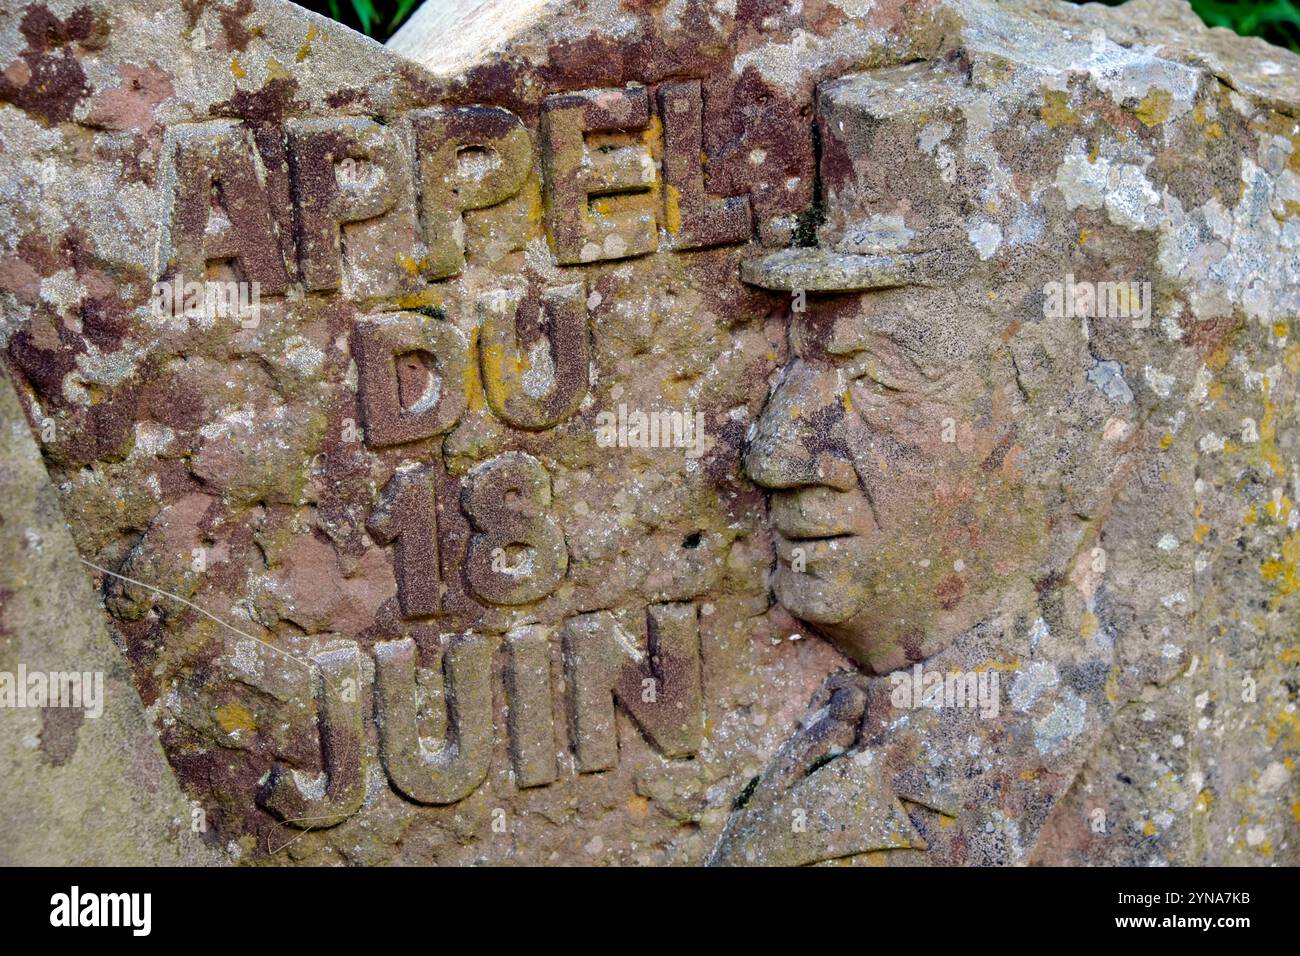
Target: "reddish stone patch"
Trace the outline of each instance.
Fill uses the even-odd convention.
[[[992,472],[1000,468],[1013,443],[1013,435],[1008,432],[1003,434],[996,445],[980,465],[981,470],[985,472]]]
[[[25,305],[35,305],[40,299],[39,293],[41,275],[21,258],[11,258],[0,260],[0,288],[14,295],[16,300]]]
[[[365,105],[370,103],[369,91],[362,88],[347,87],[330,93],[326,96],[326,103],[332,109],[345,109],[349,107]]]
[[[966,592],[966,582],[961,576],[955,573],[950,573],[943,578],[936,587],[934,593],[936,598],[945,610],[951,610],[959,604]]]
[[[255,10],[252,0],[237,0],[233,7],[218,7],[218,16],[226,42],[231,51],[243,52],[254,37],[261,36],[261,29],[257,27],[248,28],[243,21]]]
[[[13,632],[9,629],[5,623],[5,611],[9,601],[15,596],[15,592],[4,588],[0,587],[0,638],[5,638],[13,636]],[[0,515],[0,527],[4,526],[4,520],[2,515]]]
[[[42,710],[42,725],[39,737],[39,748],[51,766],[61,766],[67,763],[76,752],[79,728],[85,719],[85,711],[79,707],[47,707]]]
[[[119,70],[121,85],[96,96],[92,102],[86,120],[87,125],[108,130],[146,132],[155,125],[154,108],[174,94],[173,82],[168,74],[154,66],[144,68],[123,64]]]
[[[76,355],[81,351],[82,341],[74,332],[55,321],[34,317],[32,323],[14,334],[8,344],[8,353],[14,365],[41,396],[52,404],[62,404],[62,382],[65,375],[76,367]]]
[[[904,651],[907,661],[912,662],[918,662],[923,660],[928,656],[923,649],[925,633],[918,629],[912,629],[901,636],[899,642]]]
[[[305,112],[309,107],[308,103],[294,98],[299,88],[297,81],[285,78],[271,80],[259,90],[253,91],[240,90],[227,100],[214,104],[211,109],[212,116],[242,119],[255,123],[280,123],[287,117]]]
[[[88,47],[100,42],[105,31],[88,8],[79,8],[64,21],[57,18],[43,5],[28,8],[19,27],[29,45],[0,75],[0,101],[9,102],[51,124],[70,121],[77,107],[90,93],[84,70],[70,47],[74,41]]]
[[[1193,347],[1198,355],[1203,361],[1225,343],[1242,323],[1241,317],[1235,314],[1215,319],[1188,323],[1187,340]]]

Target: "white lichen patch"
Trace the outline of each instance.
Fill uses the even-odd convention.
[[[1043,755],[1050,755],[1062,752],[1069,746],[1069,740],[1084,730],[1088,703],[1067,687],[1064,691],[1063,698],[1045,718],[1035,723],[1035,746]]]
[[[978,220],[968,226],[967,234],[969,239],[976,250],[981,260],[986,260],[994,256],[1002,243],[1003,235],[1001,227],[997,224],[986,220]]]

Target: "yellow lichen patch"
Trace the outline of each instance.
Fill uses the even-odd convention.
[[[240,62],[240,61],[237,55],[231,59],[230,68],[232,73],[236,79],[244,79],[247,75]]]
[[[1205,509],[1204,503],[1198,501],[1195,508],[1192,509],[1192,540],[1199,544],[1205,542],[1205,536],[1210,533],[1210,526],[1201,520],[1201,514]]]
[[[1044,103],[1040,111],[1040,116],[1049,128],[1054,128],[1065,125],[1073,125],[1079,122],[1079,116],[1068,106],[1069,96],[1067,91],[1053,90],[1047,90],[1044,94]]]
[[[1293,373],[1300,373],[1300,343],[1296,343],[1286,348],[1284,355],[1284,362],[1288,370]]]
[[[497,408],[504,407],[510,397],[510,388],[513,383],[519,383],[530,366],[527,358],[517,348],[509,349],[510,355],[499,345],[483,346],[481,340],[479,349],[482,365],[482,385],[492,405]]]
[[[1109,703],[1113,706],[1118,704],[1119,694],[1119,669],[1113,667],[1109,672],[1105,689],[1106,697]]]
[[[664,196],[665,215],[666,219],[665,225],[670,235],[678,235],[681,226],[680,195],[679,190],[671,184],[666,184]]]
[[[305,42],[298,50],[295,58],[296,62],[303,62],[311,52],[311,46],[312,42],[318,34],[316,28],[311,26],[308,31]]]
[[[1284,749],[1291,750],[1300,750],[1300,718],[1295,714],[1280,710],[1274,720],[1269,724],[1267,737],[1270,743],[1279,742]]]
[[[414,310],[422,308],[435,307],[441,307],[443,303],[443,297],[437,289],[431,288],[401,297],[397,301],[398,307],[402,309]]]
[[[1143,836],[1152,836],[1156,834],[1157,829],[1153,821],[1147,820],[1144,825],[1142,830]]]
[[[1202,789],[1198,795],[1194,805],[1194,809],[1199,812],[1207,812],[1214,801],[1213,793],[1208,789]]]
[[[1298,801],[1292,805],[1291,810],[1294,819],[1300,822],[1300,801]]]
[[[1159,442],[1159,447],[1163,450],[1171,447],[1174,441],[1174,436],[1169,433],[1165,433],[1161,438]]]
[[[427,262],[416,259],[408,255],[402,254],[398,254],[394,257],[396,262],[404,271],[413,276],[418,276],[427,267]]]
[[[1277,608],[1283,598],[1300,590],[1300,532],[1291,532],[1283,542],[1280,559],[1265,561],[1261,566],[1261,573],[1264,579],[1276,585],[1277,591],[1272,602],[1273,609]]]
[[[647,816],[650,800],[643,796],[634,794],[627,799],[626,806],[630,814],[637,817],[643,817]]]
[[[1140,310],[1140,304],[1134,302],[1130,285],[1126,283],[1119,283],[1115,289],[1116,301],[1118,303],[1121,315],[1137,314]]]
[[[253,732],[257,731],[257,725],[251,712],[243,706],[234,702],[220,706],[216,712],[216,719],[219,727],[227,734],[242,730]]]
[[[1157,125],[1168,119],[1172,102],[1172,95],[1169,91],[1158,89],[1152,89],[1140,102],[1134,113],[1143,124],[1149,127]]]
[[[288,70],[276,59],[273,57],[268,59],[267,65],[268,75],[271,79],[285,80],[289,78]]]
[[[1218,346],[1207,358],[1205,363],[1207,368],[1218,370],[1223,368],[1226,364],[1229,358],[1229,352],[1226,346]]]
[[[1264,411],[1258,426],[1259,438],[1257,449],[1259,458],[1268,465],[1275,475],[1283,478],[1285,470],[1276,445],[1276,408],[1271,401],[1269,381],[1266,377],[1264,385]]]
[[[1207,136],[1212,139],[1220,139],[1223,135],[1223,128],[1219,123],[1215,122],[1209,124],[1205,130]]]
[[[652,112],[649,124],[643,130],[640,137],[642,143],[650,152],[652,157],[657,161],[661,158],[663,138],[662,123],[657,113]]]
[[[1080,626],[1080,633],[1082,638],[1088,638],[1098,630],[1099,624],[1098,618],[1090,611],[1083,614]]]
[[[486,404],[480,364],[472,360],[466,363],[464,388],[467,399],[467,412],[474,412],[481,411]],[[480,353],[480,330],[477,326],[472,332],[469,353],[472,356]]]
[[[1290,141],[1292,148],[1287,164],[1291,171],[1300,174],[1300,129],[1292,118],[1278,112],[1268,111],[1263,114],[1263,119],[1251,123],[1250,128],[1254,131],[1280,137]]]

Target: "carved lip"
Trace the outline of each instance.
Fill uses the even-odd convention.
[[[804,559],[811,561],[819,560],[824,561],[838,553],[847,553],[857,550],[852,548],[842,549],[835,546],[839,544],[848,544],[863,536],[853,532],[828,533],[823,535],[789,537],[776,530],[776,551],[779,564],[790,565],[795,557],[793,552],[796,548],[805,550]]]
[[[869,515],[869,504],[860,490],[842,491],[824,487],[773,490],[769,504],[770,528],[788,541],[809,543],[875,534],[875,523],[866,519]]]
[[[776,528],[776,532],[784,542],[791,544],[797,544],[813,542],[822,542],[859,537],[857,533],[851,532],[804,533],[799,535],[786,535]]]
[[[771,528],[779,537],[788,542],[820,542],[861,536],[861,529],[855,529],[846,517],[834,515],[821,515],[809,521],[797,512],[791,513],[783,513],[774,509],[771,515]]]

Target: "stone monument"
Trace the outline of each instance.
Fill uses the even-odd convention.
[[[129,841],[160,858],[246,864],[1293,864],[1297,861],[1300,652],[1300,433],[1297,429],[1300,299],[1300,57],[1202,25],[1184,2],[1137,0],[1117,9],[1037,0],[718,2],[699,0],[460,0],[423,6],[387,48],[281,0],[49,2],[0,9],[0,293],[5,439],[25,464],[3,471],[0,667],[117,673],[102,704],[127,736],[94,735],[42,698],[45,732],[0,743],[0,758],[26,779],[90,747],[119,810],[96,817],[105,848]],[[37,518],[20,506],[37,484],[72,536],[58,565],[35,565]],[[24,630],[78,620],[55,660],[29,660]],[[67,839],[20,844],[13,862],[66,862]],[[168,764],[114,781],[113,765],[160,746]],[[126,817],[139,786],[166,794],[153,823]],[[24,827],[23,797],[0,807],[0,844]]]

